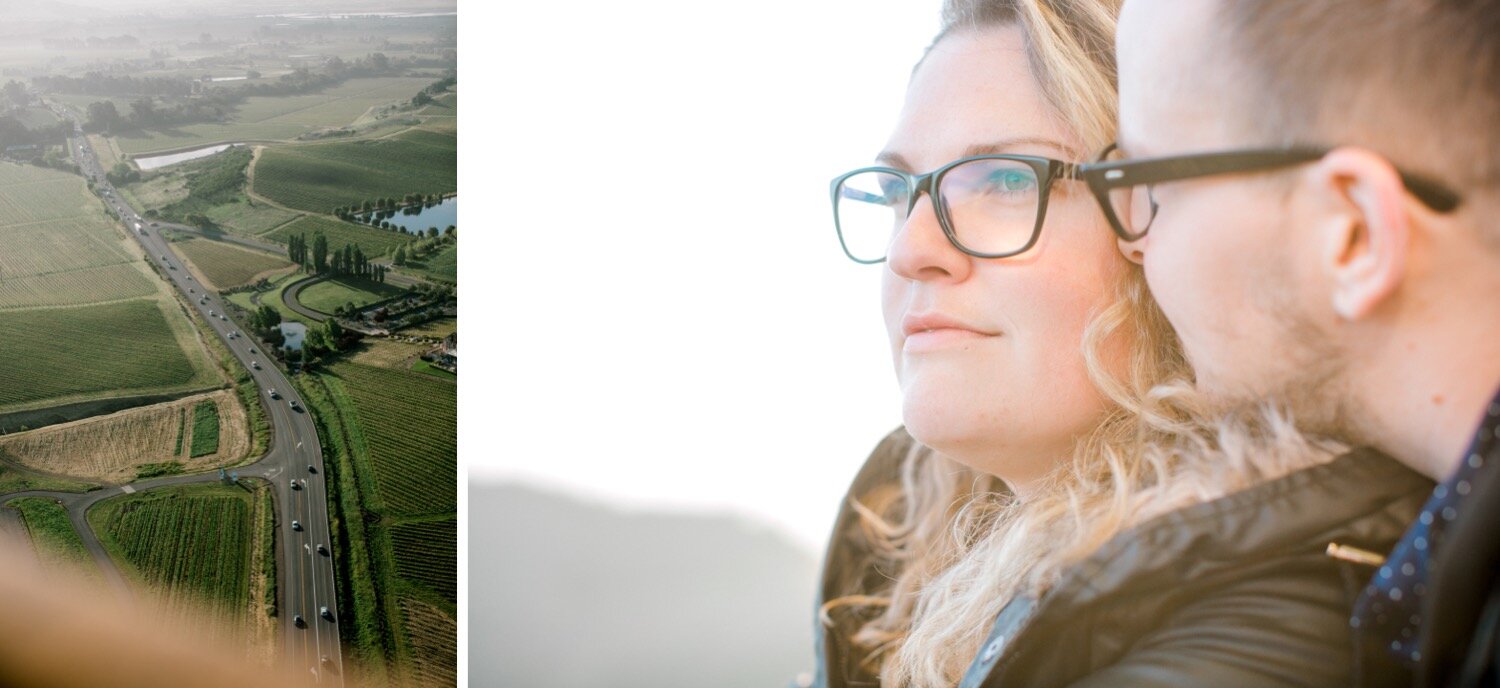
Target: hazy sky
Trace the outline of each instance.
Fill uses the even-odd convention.
[[[640,507],[730,510],[773,523],[815,550],[821,548],[841,496],[870,449],[899,422],[899,404],[878,304],[879,267],[858,266],[842,256],[831,221],[827,182],[836,174],[871,162],[894,124],[910,69],[937,30],[940,1],[778,0],[740,4],[648,0],[636,3],[596,2],[465,4],[459,25],[465,109],[460,177],[465,195],[482,199],[464,226],[465,367],[460,406],[464,458],[474,478],[524,480]]]

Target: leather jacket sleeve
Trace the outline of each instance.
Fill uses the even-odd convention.
[[[1072,684],[1080,688],[1132,686],[1232,686],[1251,688],[1262,686],[1349,686],[1352,650],[1347,599],[1327,585],[1329,561],[1311,554],[1260,566],[1207,589],[1185,593],[1185,603],[1171,611],[1157,629],[1139,638],[1127,649],[1122,659]]]

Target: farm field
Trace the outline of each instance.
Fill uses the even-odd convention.
[[[206,395],[197,395],[171,402],[136,408],[25,432],[0,436],[0,459],[24,468],[77,479],[120,484],[135,479],[140,469],[153,464],[177,464],[182,472],[200,472],[236,463],[247,454],[249,447],[248,428],[244,410],[233,390],[219,390]],[[206,404],[214,419],[215,451],[195,457],[184,457],[183,452],[198,435],[197,414],[186,412]]]
[[[205,209],[202,213],[228,232],[245,236],[253,236],[262,234],[300,217],[300,213],[279,208],[262,203],[255,204],[237,202],[218,205]]]
[[[456,510],[456,384],[419,375],[352,364],[335,364],[330,370],[337,379],[331,383],[345,388],[357,415],[364,445],[375,477],[376,491],[375,510],[390,515],[416,515],[450,513]]]
[[[29,497],[10,501],[5,507],[20,511],[37,554],[44,565],[98,574],[98,569],[70,520],[64,507],[51,499]]]
[[[406,336],[421,336],[441,338],[445,337],[456,332],[457,328],[457,318],[441,318],[401,330],[400,334]]]
[[[373,228],[319,216],[305,216],[263,235],[262,239],[286,244],[291,236],[305,234],[310,247],[318,233],[326,235],[330,251],[348,244],[359,246],[366,256],[372,258],[394,254],[396,248],[411,240],[412,236],[397,232]]]
[[[457,258],[458,248],[455,244],[443,248],[435,254],[425,257],[418,261],[408,261],[407,265],[399,269],[404,272],[409,272],[452,284],[457,284]]]
[[[168,132],[137,132],[117,137],[121,151],[130,156],[230,142],[292,140],[301,134],[350,124],[371,108],[409,99],[432,80],[415,76],[353,79],[315,94],[275,97],[254,96],[240,105],[228,123],[199,123],[180,126]],[[84,97],[82,107],[101,98]]]
[[[157,292],[156,287],[142,270],[140,250],[130,250],[121,232],[104,216],[101,203],[88,193],[81,178],[54,170],[0,163],[0,244],[7,248],[0,255],[0,309],[79,304],[144,296]]]
[[[31,129],[35,129],[56,124],[60,121],[48,108],[40,106],[30,106],[10,113],[24,126]]]
[[[216,386],[220,381],[184,317],[175,312],[176,322],[170,322],[158,301],[138,299],[116,303],[68,308],[0,312],[0,350],[8,354],[0,362],[0,412],[19,410],[46,400],[60,402],[90,396],[156,393]]]
[[[355,656],[404,680],[433,678],[450,682],[456,655],[456,562],[455,523],[456,437],[454,384],[407,372],[341,361],[323,371],[301,376],[297,383],[314,414],[325,453],[339,526],[334,533],[335,544],[347,555],[339,573],[341,607],[353,612],[352,638]],[[393,638],[395,647],[387,646],[380,638]]]
[[[92,507],[87,515],[88,522],[127,577],[183,603],[208,603],[229,619],[241,620],[248,608],[252,550],[260,538],[253,536],[252,519],[255,497],[249,489],[238,485],[209,484],[161,488],[107,499]]]
[[[299,300],[304,306],[326,313],[333,313],[336,309],[349,303],[359,307],[391,298],[405,292],[402,288],[386,283],[380,283],[361,277],[346,276],[322,281],[304,288],[299,294]]]
[[[348,360],[352,363],[396,370],[407,370],[421,353],[431,349],[433,345],[409,343],[395,338],[380,338],[368,337],[362,340]],[[402,334],[407,333],[403,329]]]
[[[220,432],[220,420],[218,411],[214,402],[200,402],[193,407],[193,415],[189,458],[196,458],[217,452],[219,448]]]
[[[456,190],[456,136],[419,128],[414,128],[392,136],[378,139],[349,140],[266,148],[255,163],[254,192],[289,207],[320,213],[330,213],[334,207],[355,204],[378,197],[401,198],[408,194],[445,194]]]
[[[227,289],[253,282],[254,278],[266,272],[294,267],[292,263],[281,257],[223,242],[200,238],[192,238],[174,243],[174,248],[181,252],[213,289],[220,290]]]

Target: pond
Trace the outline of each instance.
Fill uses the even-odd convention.
[[[165,155],[137,158],[133,160],[140,170],[150,170],[185,161],[206,157],[240,144],[221,144],[218,145]]]
[[[283,348],[295,351],[300,351],[307,331],[307,327],[304,323],[284,321],[279,326],[280,330],[284,337]]]
[[[406,232],[415,234],[424,232],[430,227],[437,227],[440,234],[450,225],[457,226],[457,197],[453,196],[442,200],[436,204],[427,206],[415,206],[396,211],[384,220],[399,227]]]

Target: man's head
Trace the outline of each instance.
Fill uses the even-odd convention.
[[[1143,264],[1154,292],[1180,336],[1204,388],[1230,398],[1279,396],[1294,404],[1303,421],[1350,430],[1361,440],[1372,413],[1366,387],[1374,369],[1406,356],[1442,356],[1432,338],[1472,305],[1471,317],[1490,318],[1495,312],[1495,282],[1500,263],[1500,0],[1213,0],[1185,3],[1168,0],[1127,0],[1118,35],[1121,105],[1120,143],[1127,159],[1253,149],[1310,146],[1334,149],[1322,158],[1269,171],[1214,175],[1153,185],[1150,196],[1158,207],[1147,236],[1121,248]],[[1461,196],[1458,208],[1441,213],[1412,194],[1402,174],[1434,179]],[[1433,386],[1432,402],[1441,403],[1441,385]]]

